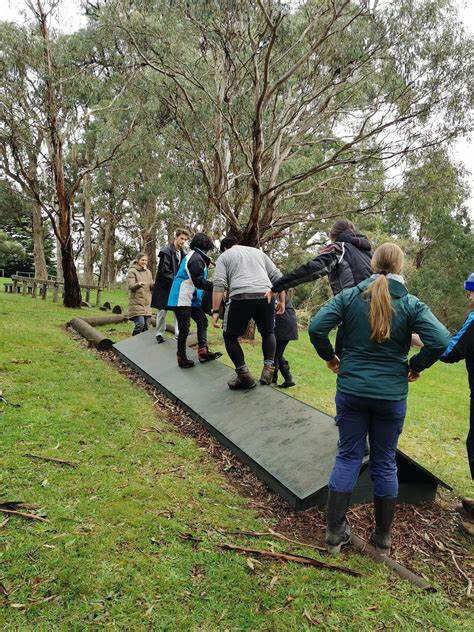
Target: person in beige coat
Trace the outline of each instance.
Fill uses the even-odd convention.
[[[131,336],[136,335],[148,330],[148,323],[151,317],[151,299],[153,287],[153,279],[151,271],[147,268],[148,258],[146,254],[140,253],[136,260],[132,264],[126,278],[126,285],[129,292],[128,318],[136,323]]]

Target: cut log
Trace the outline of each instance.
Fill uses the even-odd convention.
[[[187,340],[187,346],[191,348],[197,346],[197,335],[194,333],[189,333]],[[166,332],[173,334],[173,337],[175,334],[174,324],[166,323]],[[151,327],[156,327],[156,315],[153,315],[150,320]]]
[[[93,346],[99,350],[106,350],[112,348],[114,342],[102,335],[102,333],[97,330],[84,320],[80,318],[75,318],[70,321],[69,326],[71,327],[80,334]]]
[[[82,318],[82,320],[93,327],[102,326],[100,325],[117,324],[127,321],[127,315],[123,315],[111,314],[113,315],[101,316],[93,316],[85,318]]]

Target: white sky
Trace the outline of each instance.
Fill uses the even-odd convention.
[[[471,191],[470,206],[471,214],[474,218],[474,137],[458,140],[452,152],[454,160],[462,161],[470,172],[470,177],[469,179]],[[73,31],[85,25],[85,20],[81,13],[81,0],[62,0],[61,21],[61,29],[65,31]],[[25,0],[0,0],[0,20],[11,20],[21,22],[25,21],[21,11],[25,6]],[[474,0],[455,0],[459,7],[461,15],[470,33],[474,34]]]

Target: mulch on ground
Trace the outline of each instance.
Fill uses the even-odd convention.
[[[469,538],[464,536],[458,528],[457,499],[443,490],[438,496],[435,503],[416,506],[406,504],[398,506],[393,528],[391,557],[400,563],[442,589],[455,604],[461,605],[465,600],[467,591],[471,592],[474,563],[474,555]],[[320,546],[324,546],[325,512],[315,508],[296,512],[281,498],[273,493],[253,473],[249,467],[239,461],[235,455],[217,442],[203,425],[189,416],[181,407],[159,392],[119,358],[113,351],[95,352],[106,361],[113,364],[121,373],[148,393],[159,416],[171,422],[182,435],[191,437],[213,457],[220,471],[231,485],[248,499],[249,505],[262,516],[276,522],[273,530],[297,541]],[[373,526],[373,513],[371,504],[353,506],[347,514],[353,531],[367,541]],[[83,344],[87,344],[84,340],[74,336]]]

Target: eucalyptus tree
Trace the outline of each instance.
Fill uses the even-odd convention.
[[[80,288],[74,258],[74,249],[72,228],[74,203],[83,179],[115,158],[123,144],[132,133],[136,116],[129,104],[124,104],[125,99],[122,78],[100,76],[97,72],[82,63],[89,42],[79,34],[61,35],[52,26],[52,17],[60,7],[60,0],[27,0],[30,21],[26,26],[1,23],[0,50],[4,79],[0,88],[0,167],[4,174],[24,190],[49,218],[59,245],[64,281],[64,306],[77,307],[81,304]],[[103,152],[85,154],[80,150],[84,140],[85,121],[100,117],[105,121],[116,118],[115,109],[127,110],[128,116],[121,116],[122,126],[117,132],[117,123],[103,125],[104,142],[99,146]]]
[[[364,181],[361,175],[371,170],[383,175],[403,172],[412,153],[444,145],[467,130],[472,96],[473,43],[464,32],[451,0],[397,0],[381,3],[353,0],[310,0],[298,3],[275,0],[173,0],[109,0],[105,3],[95,2],[95,15],[127,49],[129,62],[153,71],[156,81],[152,97],[164,103],[173,120],[166,130],[172,147],[180,154],[181,164],[198,171],[202,179],[201,206],[211,208],[223,224],[245,244],[265,244],[284,235],[291,227],[327,214],[333,196],[347,193],[350,213],[378,209],[390,185],[387,178]]]

